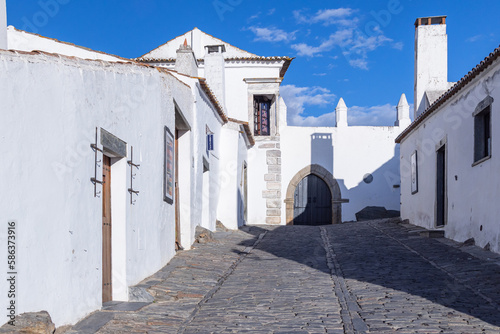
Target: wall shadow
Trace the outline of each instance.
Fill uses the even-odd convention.
[[[449,275],[421,257],[407,249],[398,242],[380,231],[386,231],[409,245],[434,263],[445,266],[447,270],[463,278],[471,277],[467,284],[478,284],[484,294],[496,301],[500,300],[500,271],[496,265],[479,259],[470,259],[471,255],[445,245],[436,240],[410,235],[394,223],[376,223],[376,228],[369,225],[375,222],[357,222],[325,226],[336,258],[341,268],[342,274],[349,286],[353,280],[374,285],[373,291],[380,291],[380,299],[390,301],[391,297],[386,294],[393,294],[395,300],[402,299],[401,303],[411,308],[412,302],[417,303],[413,308],[418,308],[418,297],[474,317],[496,326],[500,326],[500,317],[498,310],[464,285],[453,280]],[[266,252],[278,258],[286,259],[328,274],[332,274],[327,264],[320,228],[313,226],[282,226],[278,227],[260,226],[247,226],[243,229],[255,237],[269,230],[265,238],[256,246],[256,250]],[[435,314],[437,318],[450,316],[445,310],[422,310]],[[252,254],[252,260],[261,261],[257,254]],[[365,309],[364,312],[375,311],[382,314],[386,311]],[[350,288],[356,298],[356,284]],[[398,291],[414,296],[415,300],[406,295],[398,294]],[[242,245],[248,247],[250,242],[246,241]],[[385,292],[375,286],[387,288]],[[311,282],[311,289],[314,289],[314,282]]]
[[[399,160],[399,147],[396,147],[392,158],[386,162],[374,171],[367,170],[362,181],[359,182],[356,186],[349,189],[347,195],[351,200],[349,204],[351,209],[355,214],[367,206],[377,206],[384,207],[388,210],[400,210],[400,189]],[[396,196],[397,201],[390,201]],[[394,170],[398,171],[398,175],[392,172]],[[357,199],[362,197],[363,201],[357,201]]]
[[[500,268],[493,263],[471,257],[469,254],[448,246],[436,240],[425,238],[409,233],[394,223],[376,223],[372,221],[325,225],[329,239],[342,271],[341,275],[347,280],[352,280],[386,288],[388,292],[399,292],[414,296],[418,305],[418,298],[423,298],[431,302],[474,317],[495,326],[500,326],[500,316],[497,306],[489,304],[465,285],[456,281],[445,272],[432,265],[437,264],[456,277],[467,282],[467,286],[480,287],[482,294],[492,299],[497,305],[500,300]],[[265,232],[270,231],[256,248],[279,258],[290,260],[328,274],[332,274],[326,263],[326,254],[321,237],[320,228],[313,226],[294,226],[246,226],[242,229],[256,237]],[[367,191],[372,194],[357,209],[361,210],[366,205],[383,206],[387,199],[380,196],[380,192],[389,194],[394,191],[400,192],[400,175],[392,173],[399,164],[399,147],[396,147],[392,158],[371,173],[371,181],[360,181],[357,186],[347,190],[342,180],[336,180],[339,184],[343,197],[348,197],[355,206],[352,199],[364,198]],[[312,163],[326,163],[326,158],[319,153],[327,151],[328,159],[332,161],[329,171],[333,171],[333,146],[326,137],[316,141],[312,139]],[[397,241],[390,238],[387,233],[418,252],[423,256],[411,252]],[[412,297],[403,303],[411,305]],[[378,296],[383,299],[388,298],[385,294]],[[249,242],[245,241],[245,246],[249,246]],[[393,298],[402,298],[400,294]],[[310,287],[314,289],[314,281]]]

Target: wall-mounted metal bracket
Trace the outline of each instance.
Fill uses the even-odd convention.
[[[135,178],[136,174],[133,173],[133,169],[134,167],[138,169],[139,169],[140,165],[141,164],[135,164],[133,161],[133,147],[131,147],[131,159],[126,162],[131,166],[130,171],[130,187],[128,190],[131,196],[130,197],[130,203],[133,205],[135,205],[136,200],[132,199],[134,194],[138,196],[139,195],[139,191],[134,190],[133,187],[133,181]]]
[[[97,190],[97,184],[103,184],[103,181],[97,179],[97,168],[102,166],[98,164],[102,162],[102,160],[98,160],[98,152],[99,152],[103,153],[102,149],[101,149],[97,146],[98,140],[98,128],[96,127],[95,139],[95,143],[90,145],[95,154],[94,172],[94,176],[90,179],[94,186],[94,197],[100,197],[101,192]]]

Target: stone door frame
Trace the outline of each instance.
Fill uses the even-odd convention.
[[[327,185],[330,190],[332,199],[332,224],[342,223],[341,204],[349,202],[349,200],[343,199],[342,200],[340,188],[337,181],[330,172],[320,165],[312,164],[302,169],[293,177],[288,186],[285,200],[284,200],[286,208],[286,225],[293,225],[294,215],[294,196],[296,187],[304,177],[312,174],[323,180]]]

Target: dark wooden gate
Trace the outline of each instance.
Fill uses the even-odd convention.
[[[108,156],[103,156],[103,183],[102,200],[103,198],[102,207],[102,277],[103,281],[102,292],[102,299],[103,303],[112,300],[112,275],[111,266],[112,268],[111,259],[111,230],[112,226],[111,213],[111,160]]]
[[[330,190],[327,185],[322,179],[315,175],[311,174],[303,178],[297,186],[295,190],[294,199],[294,225],[323,225],[332,224],[332,199]]]

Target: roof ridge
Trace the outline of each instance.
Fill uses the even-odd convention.
[[[142,58],[146,55],[162,47],[176,39],[196,30],[200,31],[201,33],[206,35],[217,40],[234,48],[238,50],[258,57],[258,55],[242,49],[222,40],[222,39],[216,37],[196,27],[184,33],[173,38],[153,49],[142,55],[134,59],[137,59]]]
[[[99,59],[87,59],[74,56],[69,56],[67,55],[37,50],[32,51],[12,50],[6,50],[0,49],[0,55],[4,53],[7,54],[32,56],[37,56],[41,55],[50,57],[55,58],[62,58],[71,61],[77,61],[77,60],[90,63],[97,62],[102,64],[115,65],[115,64],[122,65],[142,67],[157,70],[171,76],[180,83],[190,88],[192,88],[173,75],[171,70],[164,68],[142,63],[129,59],[123,58],[127,61],[111,61]]]
[[[105,55],[128,61],[133,61],[133,59],[126,58],[112,54],[82,46],[69,42],[62,41],[55,38],[53,38],[34,33],[19,29],[12,25],[11,24],[8,28],[12,27],[16,31],[36,36],[59,43],[79,48],[88,51],[94,52]]]

